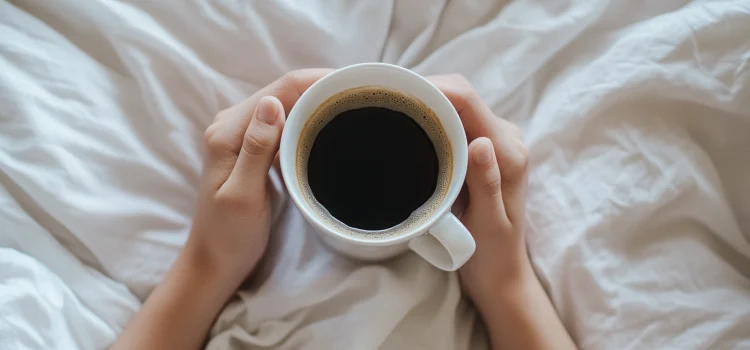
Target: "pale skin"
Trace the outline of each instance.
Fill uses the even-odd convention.
[[[325,69],[306,69],[289,73],[239,104],[219,113],[205,134],[206,157],[197,209],[188,241],[169,271],[125,329],[111,349],[198,349],[202,347],[212,323],[230,297],[251,273],[265,252],[270,232],[270,204],[267,174],[275,159],[286,114],[309,86],[332,70]],[[469,142],[469,165],[467,171],[468,204],[461,219],[476,241],[477,248],[472,258],[458,271],[463,291],[473,302],[487,327],[492,349],[576,349],[534,272],[527,252],[523,228],[525,212],[528,156],[520,131],[515,125],[494,115],[466,79],[458,74],[428,77],[451,101],[463,122]]]

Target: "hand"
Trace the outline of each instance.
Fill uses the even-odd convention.
[[[528,152],[523,143],[520,129],[513,124],[496,116],[481,99],[467,80],[459,75],[444,75],[427,78],[444,93],[454,106],[462,120],[469,142],[469,162],[466,181],[469,195],[468,206],[460,219],[475,238],[477,248],[473,256],[459,271],[462,286],[471,299],[478,304],[489,302],[503,288],[514,286],[523,278],[535,278],[529,261],[523,232],[526,198]]]
[[[469,163],[467,171],[468,205],[461,219],[474,238],[477,246],[475,253],[459,271],[460,280],[464,290],[473,301],[487,328],[493,349],[572,349],[576,348],[535,274],[528,257],[523,229],[526,196],[528,153],[522,141],[520,130],[513,124],[495,116],[474,90],[466,79],[460,75],[428,77],[448,97],[461,118],[469,141]]]
[[[200,189],[199,200],[190,235],[185,247],[166,275],[111,348],[116,349],[196,349],[200,348],[211,324],[227,300],[260,260],[266,248],[270,230],[270,208],[268,186],[268,172],[276,155],[285,118],[285,111],[289,111],[306,89],[330,71],[325,69],[310,69],[291,72],[239,104],[219,113],[205,134],[207,153]]]
[[[326,69],[307,69],[289,73],[239,104],[220,112],[205,133],[206,158],[200,190],[199,200],[191,232],[185,251],[201,257],[201,261],[210,265],[223,276],[230,288],[235,289],[254,268],[265,252],[270,230],[271,210],[268,183],[268,172],[277,153],[281,134],[285,120],[285,112],[290,110],[303,91],[330,71]]]

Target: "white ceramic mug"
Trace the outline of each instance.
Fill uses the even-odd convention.
[[[328,245],[346,255],[365,260],[376,260],[389,258],[411,249],[437,268],[448,271],[455,271],[469,259],[475,250],[475,243],[471,235],[450,210],[462,187],[466,173],[468,157],[467,141],[461,121],[455,109],[441,91],[421,76],[407,69],[384,63],[366,63],[349,66],[335,71],[316,82],[303,93],[287,117],[280,145],[280,158],[282,174],[291,197],[306,219],[317,228]],[[377,86],[396,91],[421,101],[434,112],[443,127],[452,151],[452,174],[447,193],[437,210],[411,229],[386,239],[369,239],[365,236],[353,236],[339,231],[325,221],[302,194],[296,168],[298,144],[307,121],[318,106],[331,97],[345,90],[365,86]]]

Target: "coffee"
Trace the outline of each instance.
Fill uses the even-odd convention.
[[[414,227],[432,214],[443,201],[451,179],[452,157],[446,134],[434,113],[418,99],[379,87],[363,87],[343,91],[328,99],[315,110],[304,127],[297,151],[297,171],[303,196],[329,223],[345,234],[386,237]]]
[[[336,116],[318,133],[309,154],[307,176],[308,184],[316,200],[329,211],[331,215],[348,226],[366,230],[380,230],[392,227],[406,220],[410,215],[430,198],[437,186],[438,166],[437,154],[426,132],[414,121],[404,113],[381,107],[364,107],[342,112]]]

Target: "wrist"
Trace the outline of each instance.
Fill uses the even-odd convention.
[[[475,301],[475,305],[487,329],[493,349],[509,348],[514,349],[572,349],[576,348],[555,310],[554,306],[529,263],[527,270],[511,283],[497,286],[493,292],[486,294],[485,298]]]
[[[485,310],[508,306],[517,305],[529,294],[536,291],[541,285],[528,259],[519,263],[520,264],[512,268],[504,269],[503,273],[490,277],[492,279],[484,284],[485,288],[472,296],[472,300],[481,313]]]
[[[539,302],[546,302],[548,299],[546,294],[530,263],[521,268],[514,278],[508,278],[499,280],[495,283],[491,284],[492,288],[485,291],[474,302],[478,312],[488,325],[492,325],[505,324],[508,319],[512,319],[521,320],[525,318],[533,317],[534,310]]]
[[[228,299],[243,281],[244,277],[239,275],[232,269],[225,266],[222,262],[200,246],[192,243],[188,241],[180,255],[173,265],[173,270],[177,270],[184,279],[190,281],[190,284],[197,283],[211,295],[220,296]]]
[[[172,265],[162,281],[149,296],[142,307],[120,337],[112,349],[179,349],[198,348],[205,338],[216,317],[235,289],[221,279],[220,275],[216,274],[214,266],[206,262],[199,250],[195,250],[188,244]]]

